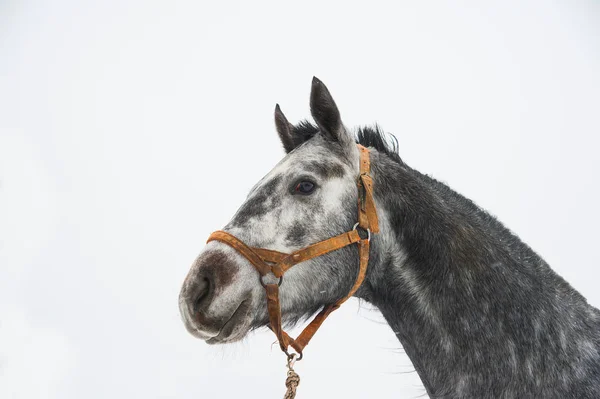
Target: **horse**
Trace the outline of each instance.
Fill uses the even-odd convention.
[[[352,131],[344,126],[337,106],[325,84],[313,77],[309,104],[314,123],[303,121],[293,126],[276,105],[274,122],[286,155],[253,189],[223,231],[249,246],[288,254],[353,229],[357,221],[357,205],[361,195],[356,183],[360,173],[360,145],[369,151],[374,204],[378,219],[378,233],[368,235],[370,246],[365,276],[353,295],[375,306],[392,328],[421,379],[428,395],[433,398],[600,398],[600,311],[592,306],[523,241],[489,213],[444,184],[408,166],[399,156],[397,141],[390,141],[379,127],[363,127]],[[179,294],[180,313],[188,332],[210,344],[225,344],[243,339],[251,330],[272,324],[262,283],[281,283],[279,299],[280,315],[284,323],[293,325],[345,297],[356,283],[360,265],[357,246],[348,245],[297,264],[279,280],[270,273],[260,273],[243,253],[223,241],[211,240],[192,265]]]

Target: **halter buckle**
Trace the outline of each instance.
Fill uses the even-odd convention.
[[[366,231],[367,233],[367,241],[369,241],[370,243],[371,237],[371,231],[369,227],[369,229],[365,229],[359,226],[359,225],[358,221],[353,227],[353,230],[357,230],[355,231],[359,232],[359,237],[362,230],[362,232]],[[360,231],[359,229],[360,227]]]

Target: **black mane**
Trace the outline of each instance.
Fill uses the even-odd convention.
[[[391,159],[400,164],[404,164],[398,152],[398,142],[396,137],[392,134],[386,133],[376,124],[373,126],[364,126],[356,128],[355,139],[357,143],[367,147],[375,148],[378,152],[386,155]],[[296,142],[296,146],[310,139],[319,132],[319,128],[308,121],[304,120],[298,123],[294,128],[294,137]]]

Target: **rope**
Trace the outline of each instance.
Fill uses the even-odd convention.
[[[293,362],[293,356],[288,359],[288,363],[287,365],[288,369],[287,376],[285,384],[287,388],[285,395],[284,394],[284,399],[294,399],[296,395],[297,386],[298,386],[300,382],[300,378],[298,374],[294,371],[293,366],[294,360]]]
[[[294,399],[296,395],[297,386],[299,385],[300,379],[299,375],[295,372],[295,371],[292,370],[288,371],[288,376],[285,383],[287,390],[284,396],[284,399]]]

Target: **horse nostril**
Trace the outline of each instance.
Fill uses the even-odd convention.
[[[206,277],[199,279],[196,287],[194,291],[194,295],[192,296],[193,304],[193,308],[194,312],[198,312],[201,307],[202,307],[203,303],[207,302],[211,289],[210,280]]]

